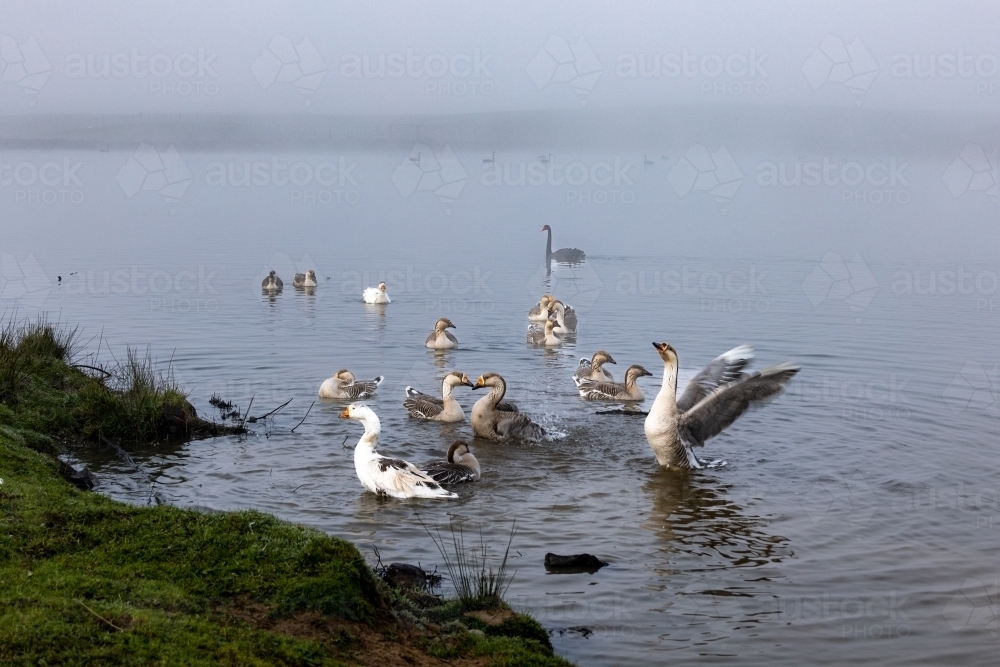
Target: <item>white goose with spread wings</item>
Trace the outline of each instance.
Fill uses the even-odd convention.
[[[678,364],[677,352],[667,343],[654,343],[655,347],[664,364],[663,384],[651,408],[644,425],[647,440],[661,466],[677,469],[701,469],[705,464],[693,452],[694,447],[700,446],[729,426],[750,407],[780,393],[800,368],[790,363],[784,363],[751,373],[743,373],[744,369],[753,357],[752,348],[741,346],[729,351],[714,360],[691,380],[680,400],[676,398]]]
[[[388,295],[386,290],[387,288],[385,282],[380,282],[377,288],[373,287],[366,288],[363,292],[363,302],[370,304],[388,304],[392,302]]]
[[[544,429],[533,421],[526,415],[519,413],[516,406],[502,401],[506,391],[506,383],[503,377],[495,373],[486,373],[478,378],[474,389],[490,387],[491,391],[473,405],[470,421],[476,436],[492,439],[500,439],[513,437],[534,440],[541,439],[545,433]]]
[[[464,421],[465,417],[462,407],[453,396],[453,388],[459,386],[474,386],[465,374],[454,371],[447,374],[442,381],[442,397],[438,398],[418,391],[407,385],[405,390],[407,397],[404,401],[404,406],[407,410],[410,417],[451,423]]]
[[[479,481],[481,474],[479,462],[471,452],[468,444],[463,441],[456,441],[450,446],[446,461],[436,461],[423,466],[425,471],[439,483],[447,485],[465,482]]]

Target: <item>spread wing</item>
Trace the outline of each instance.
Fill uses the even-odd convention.
[[[404,401],[404,406],[411,417],[428,419],[441,413],[443,409],[443,403],[442,399],[433,397],[407,387],[406,392],[408,397]]]
[[[578,380],[577,386],[581,396],[588,399],[614,399],[621,393],[625,391],[625,386],[614,382],[598,381],[583,378]]]
[[[540,439],[544,434],[544,429],[532,421],[528,416],[521,413],[500,412],[496,414],[496,432],[503,437],[519,437],[529,439]]]
[[[754,355],[751,347],[743,345],[722,354],[711,362],[691,379],[684,392],[677,401],[678,410],[683,413],[690,409],[717,388],[745,377],[743,370],[752,360]]]
[[[443,461],[438,461],[429,464],[424,467],[427,474],[439,483],[443,485],[455,484],[457,483],[475,481],[475,470],[469,466]]]
[[[440,484],[427,474],[412,464],[403,460],[382,456],[378,456],[369,462],[371,477],[377,480],[379,488],[395,490],[401,492],[408,492],[418,486],[422,486],[431,489],[441,489]]]
[[[682,438],[690,445],[700,445],[729,426],[749,408],[779,394],[800,368],[791,364],[784,363],[747,375],[736,381],[717,388],[681,415],[678,426]]]
[[[342,389],[350,398],[359,400],[369,398],[374,395],[380,383],[384,380],[384,376],[379,376],[371,380],[364,380],[356,381],[352,384],[343,386]]]

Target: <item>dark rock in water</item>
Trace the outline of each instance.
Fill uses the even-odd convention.
[[[77,470],[64,462],[60,461],[58,472],[62,476],[68,481],[77,487],[83,490],[91,490],[98,484],[98,480],[89,469],[85,467],[81,470]]]
[[[599,411],[596,411],[595,414],[600,415],[618,415],[641,416],[646,416],[650,413],[636,409],[624,408],[617,408],[615,409],[611,409]]]
[[[592,574],[608,564],[595,556],[587,553],[564,556],[551,553],[546,553],[544,562],[547,571],[558,573],[581,573],[586,572]]]
[[[386,582],[391,585],[398,588],[408,588],[421,590],[425,589],[427,581],[427,574],[422,568],[410,564],[402,563],[392,563],[385,570],[383,577]]]

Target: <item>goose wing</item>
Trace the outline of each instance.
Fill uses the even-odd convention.
[[[390,490],[402,493],[412,493],[419,487],[424,487],[430,490],[441,490],[441,485],[426,473],[407,461],[383,456],[377,456],[368,463],[371,478],[376,480],[379,489]]]
[[[741,345],[721,355],[712,361],[691,379],[684,392],[676,402],[678,411],[682,413],[689,410],[717,388],[745,377],[743,370],[752,360],[754,356],[752,347]]]
[[[567,304],[565,307],[565,311],[563,319],[567,328],[575,332],[577,327],[578,321],[577,315],[574,308]]]
[[[585,378],[578,381],[577,386],[581,396],[590,399],[615,399],[621,392],[625,391],[625,385],[613,382],[597,381]]]
[[[738,380],[718,387],[681,415],[678,426],[682,440],[692,446],[699,446],[728,427],[750,407],[779,394],[800,368],[792,364],[783,363],[745,376]]]
[[[540,344],[544,342],[545,336],[544,329],[537,325],[531,325],[528,330],[526,335],[526,339],[529,344]]]
[[[437,461],[424,466],[424,469],[427,474],[440,484],[447,485],[465,482],[475,481],[476,477],[476,473],[473,468],[460,464],[452,463],[445,461]]]
[[[293,279],[293,284],[298,285],[302,285],[305,281],[306,275],[302,273],[295,273]]]
[[[520,437],[530,439],[540,439],[544,434],[544,430],[530,419],[527,415],[520,413],[500,412],[496,414],[496,424],[495,429],[498,434],[503,437]]]
[[[517,405],[512,402],[508,401],[502,401],[494,407],[494,411],[498,412],[513,413],[520,413]]]
[[[443,409],[443,400],[423,393],[413,389],[410,387],[406,388],[407,397],[404,401],[404,406],[411,417],[428,419],[441,413]]]
[[[344,386],[342,389],[351,399],[364,399],[369,398],[374,395],[380,383],[384,380],[384,376],[379,376],[371,380],[357,380],[352,384]]]

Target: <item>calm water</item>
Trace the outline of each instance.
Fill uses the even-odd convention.
[[[844,245],[825,227],[815,247],[787,238],[809,200],[749,206],[764,196],[747,180],[746,208],[691,210],[691,199],[665,223],[652,186],[636,185],[636,207],[576,214],[561,191],[548,203],[530,189],[497,212],[482,181],[452,205],[363,189],[357,208],[293,207],[295,195],[229,192],[213,205],[194,157],[195,185],[177,206],[154,199],[125,201],[112,185],[87,191],[85,208],[26,209],[7,191],[3,209],[28,224],[7,232],[20,268],[32,252],[51,284],[20,312],[39,308],[80,326],[98,362],[122,355],[125,345],[147,346],[206,416],[214,393],[261,414],[292,398],[290,405],[245,439],[223,438],[146,451],[136,457],[155,485],[104,451],[76,453],[100,475],[102,493],[143,505],[154,492],[178,507],[261,510],[352,540],[367,557],[441,567],[440,557],[418,519],[443,530],[456,520],[501,551],[516,519],[511,602],[549,627],[557,652],[582,665],[663,664],[667,661],[743,664],[994,664],[998,647],[996,554],[1000,544],[997,297],[995,262],[879,260],[890,226],[927,206],[890,211],[879,228],[862,229],[834,191],[816,216],[843,221]],[[720,468],[682,476],[658,470],[637,416],[603,416],[577,397],[570,378],[579,358],[604,348],[617,359],[616,378],[633,362],[656,374],[639,382],[651,403],[662,371],[652,340],[669,340],[680,353],[682,382],[713,357],[743,342],[756,346],[758,367],[790,359],[804,367],[783,397],[743,418],[705,447],[705,456],[729,461]],[[420,462],[441,457],[454,439],[471,437],[469,424],[441,425],[410,420],[401,406],[406,384],[435,394],[446,371],[499,372],[508,380],[510,396],[553,435],[537,445],[472,441],[484,480],[461,487],[456,501],[383,501],[364,491],[354,473],[351,447],[362,433],[358,423],[337,419],[343,404],[318,402],[294,434],[322,381],[344,366],[360,377],[387,377],[371,405],[383,423],[382,452]],[[580,311],[577,340],[554,352],[525,347],[526,312],[546,288],[539,225],[556,220],[556,246],[580,245],[590,259],[575,270],[559,266],[547,285]],[[548,575],[541,563],[548,553],[592,553],[611,563],[596,574]],[[440,355],[421,345],[439,315],[453,320],[462,348]],[[384,277],[395,302],[381,309],[362,304],[359,292]],[[292,267],[317,269],[322,283],[313,296],[290,288]],[[274,299],[260,295],[260,277],[270,265],[279,270],[287,289]],[[127,156],[86,156],[88,168],[112,173]],[[369,173],[392,174],[391,158],[375,156]],[[463,388],[457,394],[467,411],[479,395]],[[724,253],[701,252],[717,236]],[[758,231],[775,210],[773,227]]]

